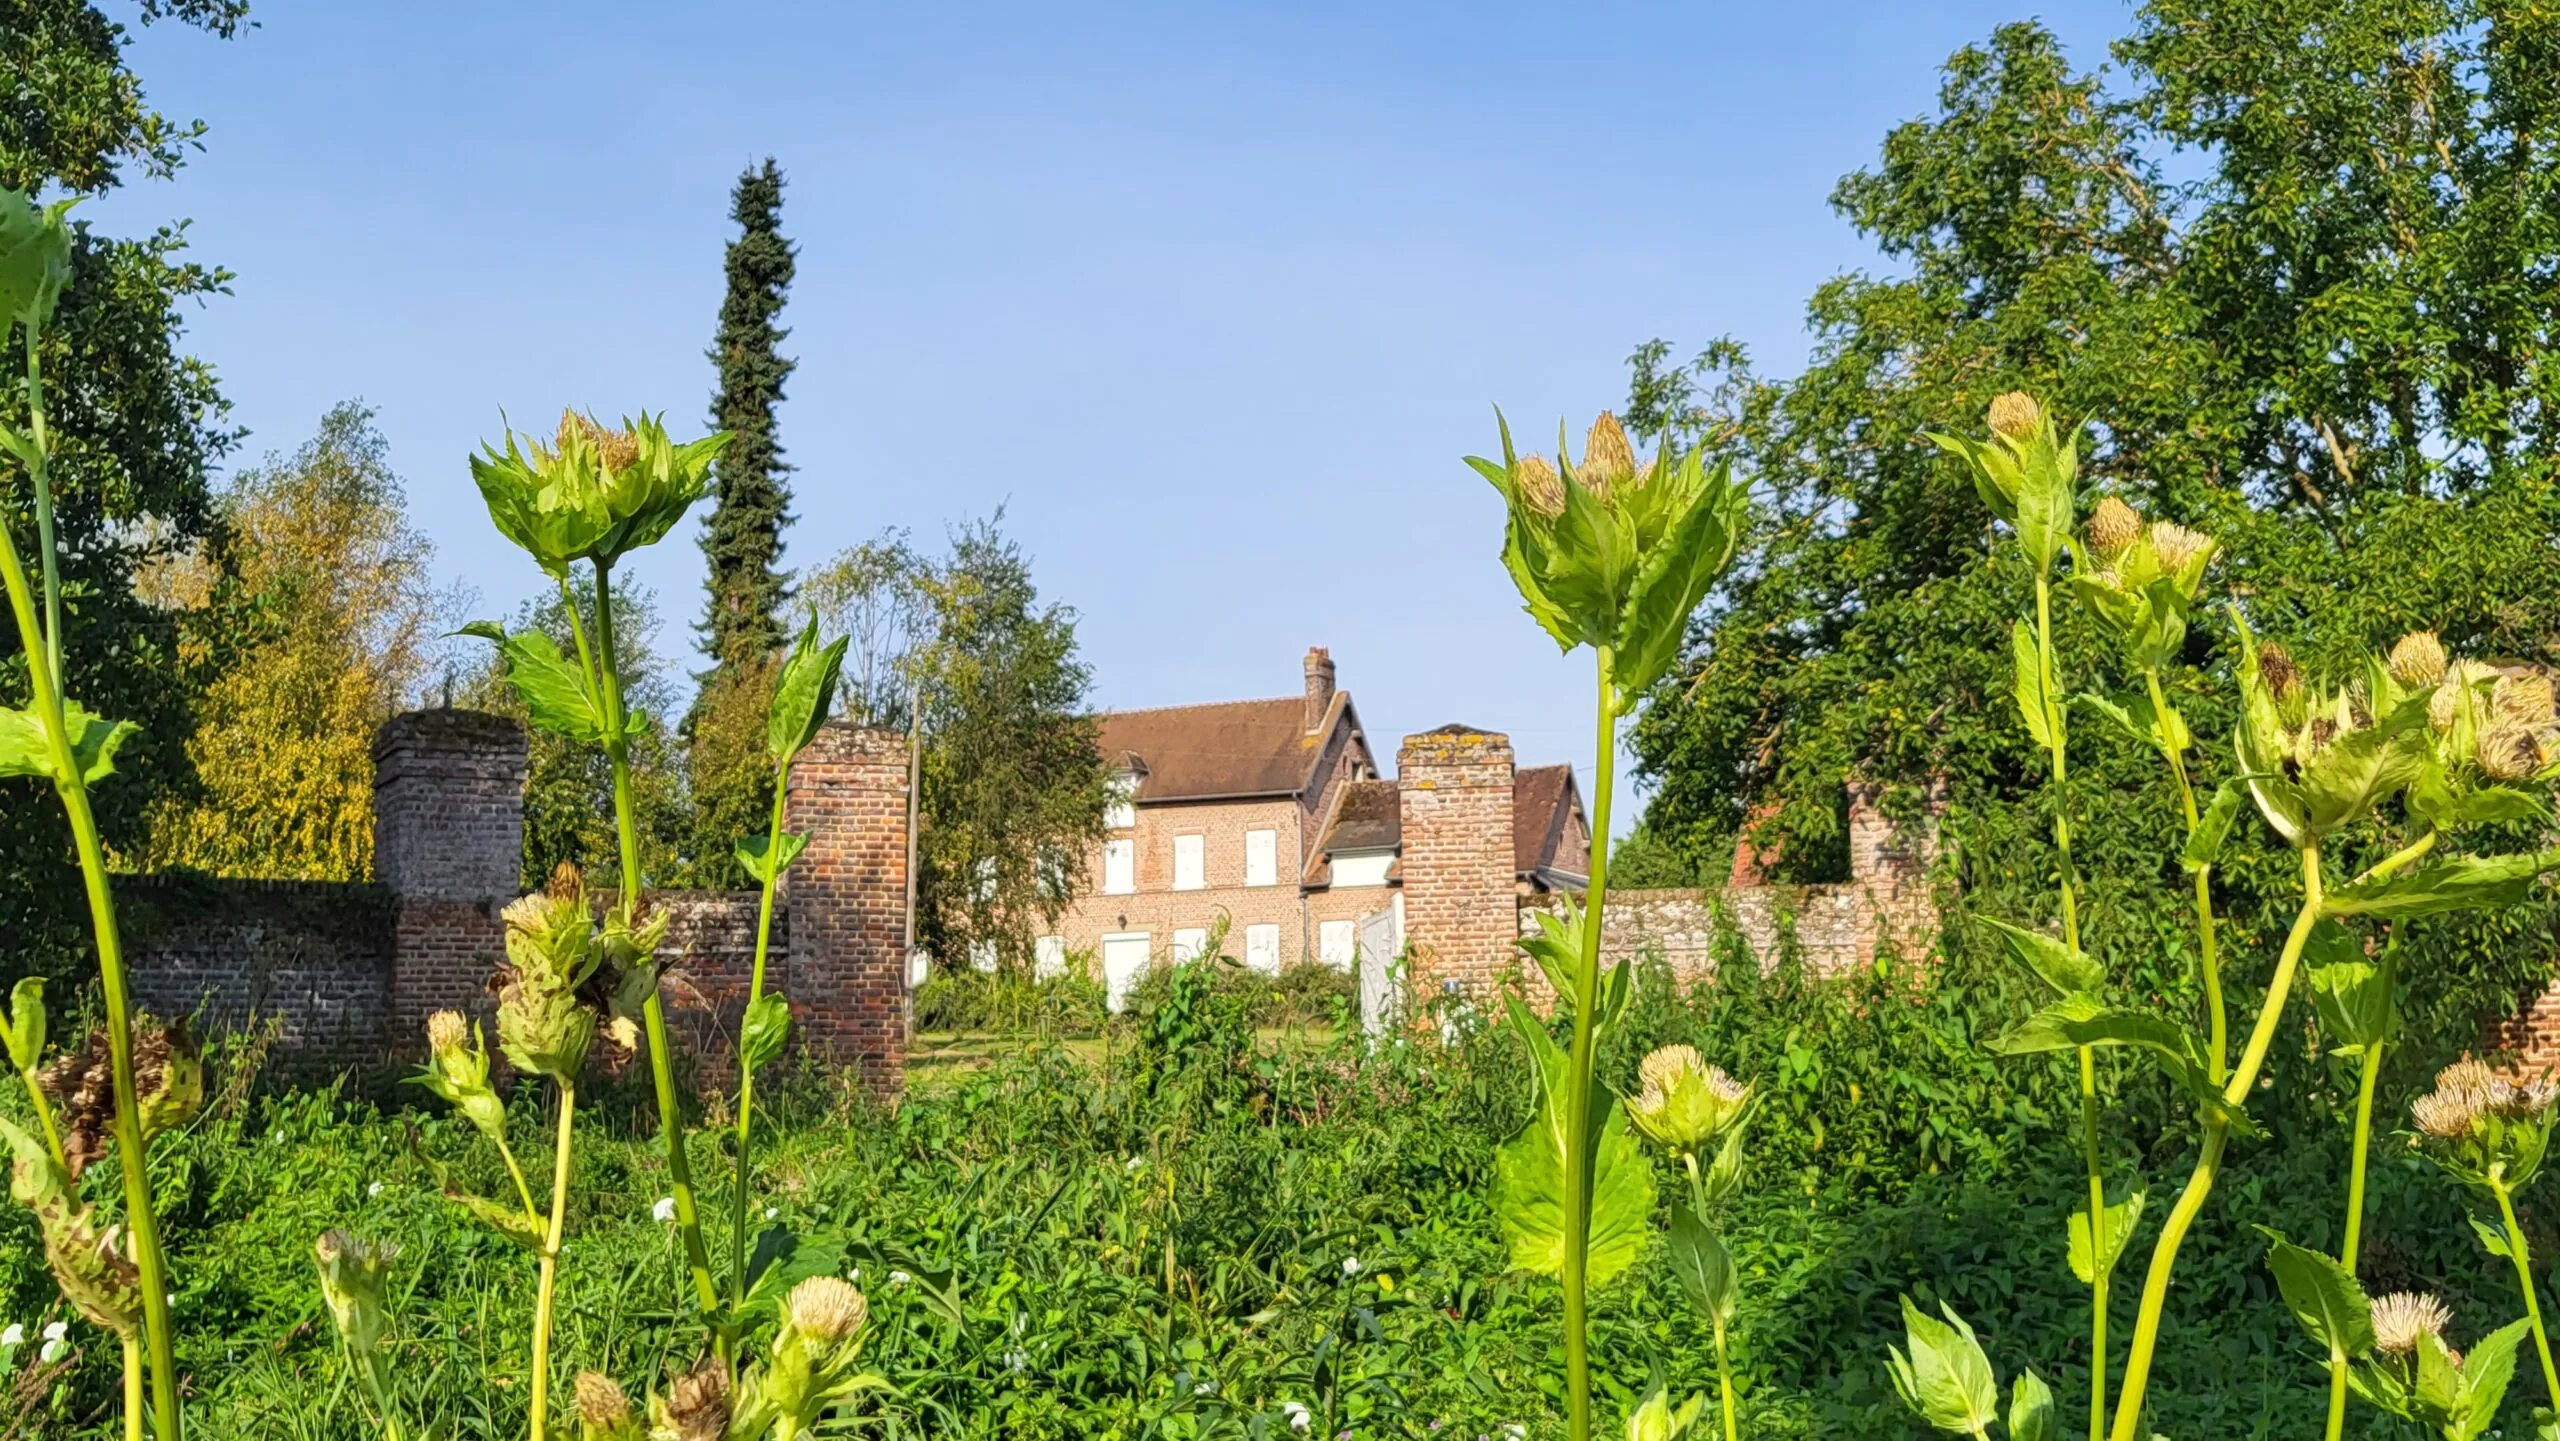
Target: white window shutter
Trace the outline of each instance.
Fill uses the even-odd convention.
[[[1245,832],[1245,884],[1249,886],[1269,886],[1278,884],[1277,869],[1276,830],[1256,829]]]

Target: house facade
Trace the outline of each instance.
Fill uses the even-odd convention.
[[[1102,842],[1089,853],[1079,898],[1037,946],[1041,969],[1051,974],[1081,964],[1105,984],[1115,1009],[1150,964],[1199,955],[1224,926],[1223,951],[1268,974],[1307,960],[1351,970],[1369,952],[1402,948],[1408,784],[1428,775],[1386,778],[1328,652],[1318,647],[1305,655],[1299,695],[1105,713],[1099,742],[1120,786]],[[1581,887],[1588,864],[1589,832],[1569,765],[1510,772],[1505,743],[1502,804],[1486,808],[1512,872],[1504,895]]]

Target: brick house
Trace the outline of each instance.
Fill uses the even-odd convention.
[[[1072,961],[1091,967],[1117,1004],[1150,962],[1199,954],[1223,920],[1227,953],[1266,973],[1309,959],[1349,970],[1360,960],[1364,932],[1371,952],[1403,947],[1408,784],[1424,782],[1427,802],[1439,798],[1447,736],[1481,736],[1458,726],[1407,741],[1395,780],[1382,778],[1367,735],[1325,649],[1307,652],[1299,696],[1105,713],[1099,744],[1121,789],[1076,901],[1036,947],[1042,970],[1054,974]],[[1508,743],[1495,735],[1500,773],[1463,802],[1466,853],[1501,866],[1504,907],[1515,895],[1581,887],[1588,864],[1589,830],[1569,765],[1511,772]],[[1436,822],[1425,821],[1419,843],[1447,848]],[[1435,906],[1442,891],[1425,882],[1418,897]],[[1430,813],[1455,815],[1445,803]]]

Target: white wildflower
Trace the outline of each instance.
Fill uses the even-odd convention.
[[[1308,1407],[1297,1401],[1286,1401],[1281,1404],[1280,1410],[1292,1429],[1305,1432],[1311,1428],[1312,1416]]]
[[[45,1326],[41,1334],[46,1342],[59,1342],[67,1337],[68,1329],[67,1322],[56,1320]]]
[[[676,1214],[676,1204],[674,1196],[661,1197],[655,1204],[652,1213],[655,1220],[661,1223],[673,1222]]]
[[[367,1191],[368,1197],[379,1197],[385,1188],[384,1183],[378,1180],[369,1184]]]
[[[1352,1277],[1358,1275],[1362,1268],[1362,1264],[1356,1256],[1346,1256],[1341,1263],[1342,1272],[1345,1277]]]
[[[16,1347],[23,1344],[25,1339],[25,1331],[22,1323],[11,1323],[4,1329],[0,1329],[0,1346]]]

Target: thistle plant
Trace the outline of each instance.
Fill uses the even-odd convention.
[[[771,1441],[791,1441],[808,1434],[827,1411],[861,1391],[888,1385],[880,1376],[855,1370],[868,1318],[868,1302],[857,1288],[841,1278],[821,1275],[802,1280],[781,1299],[779,1322],[766,1357],[740,1379],[727,1433],[738,1441],[769,1436]]]
[[[2013,945],[2026,946],[2039,974],[2069,998],[2094,1006],[2104,973],[2082,950],[2079,935],[2068,782],[2068,711],[2057,668],[2053,632],[2052,571],[2072,541],[2078,437],[2063,437],[2048,411],[2022,392],[1995,398],[1988,411],[1989,441],[1931,432],[1930,441],[1966,461],[1978,493],[1996,518],[2008,524],[2034,579],[2034,617],[2012,622],[2013,697],[2029,735],[2044,753],[2059,874],[2060,952],[2052,957],[2012,926]],[[2138,1190],[2111,1206],[2105,1194],[2093,1043],[2076,1043],[2086,1202],[2071,1219],[2069,1257],[2075,1274],[2091,1288],[2091,1354],[2090,1441],[2101,1441],[2106,1431],[2108,1350],[2106,1338],[2110,1274],[2144,1202]],[[2157,636],[2171,626],[2167,613],[2189,566],[2199,575],[2212,550],[2209,544],[2182,547],[2178,570],[2166,571],[2156,550],[2124,514],[2106,513],[2100,530],[2116,564],[2115,583],[2097,586],[2100,613]],[[2185,609],[2175,604],[2175,629],[2182,634]]]
[[[574,1392],[580,1425],[580,1441],[647,1441],[647,1432],[634,1412],[624,1391],[611,1377],[591,1370],[580,1372],[575,1381]]]
[[[391,1393],[388,1359],[381,1346],[390,1328],[386,1289],[390,1261],[398,1254],[396,1245],[367,1243],[338,1228],[323,1233],[315,1242],[314,1255],[324,1299],[345,1355],[376,1408],[387,1441],[400,1441],[401,1434]]]
[[[41,339],[71,274],[70,200],[39,207],[22,192],[0,188],[0,344],[13,332],[23,339],[26,429],[0,424],[0,446],[24,471],[32,500],[37,575],[31,579],[14,534],[0,523],[0,585],[6,592],[27,676],[27,707],[0,707],[0,776],[42,777],[52,783],[71,831],[99,959],[112,1129],[122,1182],[125,1232],[139,1296],[137,1344],[132,1328],[125,1329],[127,1432],[138,1436],[146,1375],[151,1418],[160,1441],[180,1441],[180,1422],[166,1264],[147,1174],[147,1145],[133,1062],[134,1027],[107,862],[89,790],[113,772],[117,751],[136,727],[96,715],[67,695],[66,638],[50,479],[53,442],[47,429]]]
[[[1891,1348],[1888,1371],[1898,1394],[1911,1409],[1938,1430],[1988,1441],[1991,1427],[2001,1421],[1997,1376],[1971,1327],[1949,1307],[1941,1305],[1943,1320],[1926,1315],[1907,1295],[1901,1298],[1907,1349]],[[2058,1431],[2052,1392],[2030,1368],[2014,1378],[2006,1423],[2009,1441],[2054,1441]]]
[[[1594,1094],[1593,1063],[1602,1035],[1624,1012],[1632,976],[1626,961],[1602,974],[1601,945],[1617,723],[1676,659],[1691,614],[1732,562],[1747,512],[1747,490],[1722,462],[1710,469],[1698,451],[1640,461],[1615,417],[1605,412],[1591,425],[1579,463],[1570,458],[1560,426],[1556,460],[1518,454],[1503,421],[1501,461],[1469,456],[1468,463],[1499,491],[1507,508],[1503,560],[1531,615],[1564,652],[1588,644],[1596,656],[1597,738],[1592,806],[1592,861],[1586,904],[1523,943],[1572,1017],[1570,1045],[1561,1048],[1516,997],[1505,997],[1510,1020],[1530,1049],[1538,1074],[1538,1110],[1497,1156],[1496,1210],[1516,1267],[1559,1277],[1563,1289],[1568,1424],[1571,1441],[1589,1441],[1593,1425],[1587,1326],[1590,1289],[1625,1269],[1640,1250],[1653,1195],[1651,1178],[1616,1097]]]
[[[533,723],[576,742],[604,749],[612,777],[619,857],[620,903],[607,922],[617,933],[616,1011],[636,1006],[644,1029],[679,1230],[696,1299],[707,1313],[718,1304],[685,1146],[654,952],[655,935],[641,918],[642,877],[629,747],[648,719],[624,706],[616,658],[612,568],[626,553],[662,539],[705,490],[710,464],[731,439],[725,431],[680,445],[646,412],[614,429],[567,411],[550,443],[508,431],[503,451],[487,445],[470,461],[474,478],[499,531],[531,556],[559,587],[574,635],[575,665],[538,631],[511,635],[495,623],[477,622],[464,631],[493,641]],[[594,643],[568,581],[572,568],[582,561],[593,570]]]
[[[1710,1206],[1729,1197],[1740,1185],[1745,1124],[1752,1101],[1751,1088],[1704,1061],[1693,1047],[1673,1044],[1650,1053],[1640,1064],[1641,1091],[1625,1104],[1634,1126],[1682,1164],[1690,1184],[1690,1205],[1672,1207],[1669,1240],[1675,1275],[1710,1324],[1716,1362],[1720,1414],[1725,1441],[1736,1441],[1738,1432],[1728,1354],[1728,1330],[1738,1306],[1739,1288],[1731,1253],[1709,1221]]]
[[[773,761],[771,813],[767,833],[738,841],[736,857],[761,888],[749,995],[738,1037],[739,1077],[732,1198],[733,1212],[729,1327],[735,1328],[745,1307],[749,1283],[747,1242],[754,1085],[755,1073],[779,1055],[787,1038],[790,1014],[786,996],[766,989],[767,966],[776,893],[782,876],[807,844],[807,837],[783,829],[791,766],[830,716],[848,637],[820,646],[814,613],[782,666],[767,719],[767,750]]]
[[[2516,1353],[2527,1323],[2513,1322],[2479,1342],[2467,1355],[2451,1348],[2443,1337],[2451,1318],[2441,1301],[2430,1294],[2393,1293],[2372,1300],[2362,1334],[2366,1343],[2353,1376],[2354,1389],[2381,1410],[2432,1429],[2447,1441],[2474,1441],[2493,1423],[2513,1373]]]
[[[2500,1226],[2494,1230],[2475,1219],[2474,1228],[2489,1251],[2513,1264],[2542,1371],[2548,1405],[2560,1413],[2560,1377],[2540,1309],[2527,1241],[2517,1217],[2513,1198],[2538,1176],[2548,1149],[2560,1092],[2547,1078],[2521,1084],[2494,1073],[2482,1062],[2466,1057],[2439,1073],[2435,1089],[2412,1102],[2413,1145],[2444,1171],[2495,1208]]]

